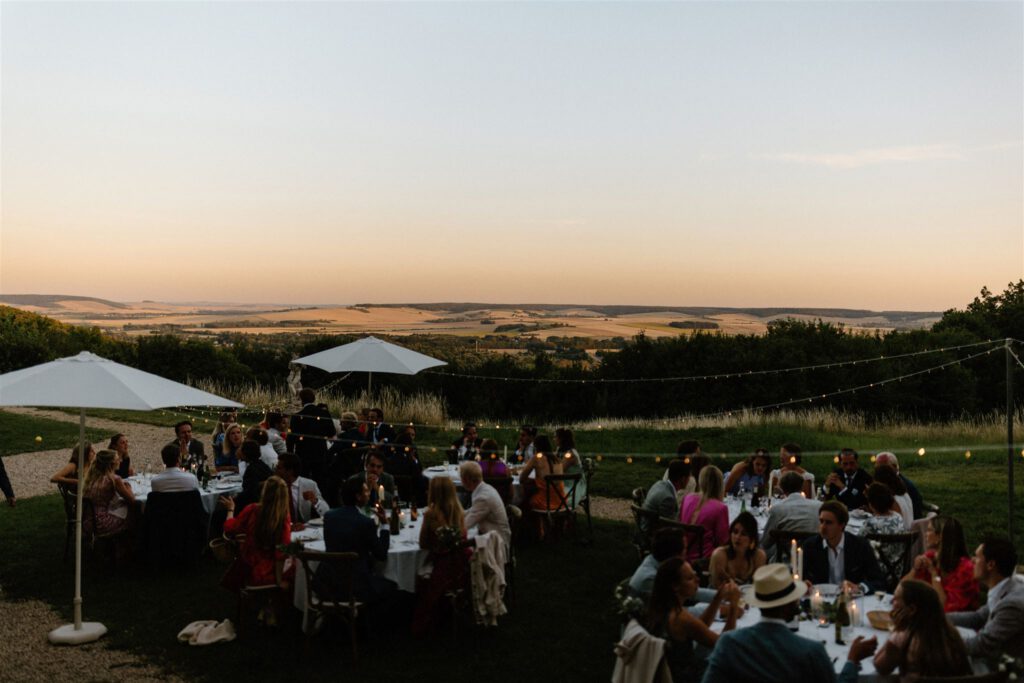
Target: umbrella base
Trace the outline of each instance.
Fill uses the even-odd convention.
[[[107,633],[107,628],[99,622],[81,622],[81,628],[76,630],[73,624],[67,624],[51,631],[48,636],[51,643],[58,644],[77,645],[95,641]]]

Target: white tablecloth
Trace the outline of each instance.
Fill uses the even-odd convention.
[[[750,497],[748,494],[747,499],[747,511],[752,513],[757,521],[759,534],[763,533],[767,520],[769,512],[769,508],[766,504],[755,508],[750,505]],[[743,503],[738,497],[726,496],[725,502],[728,508],[729,519],[731,524],[742,510]],[[864,522],[864,515],[858,511],[854,511],[851,516],[845,531],[858,536],[862,527]],[[772,499],[772,505],[776,504],[782,499]]]
[[[216,508],[219,496],[234,496],[242,491],[241,478],[238,474],[213,480],[206,487],[200,489],[201,499],[204,509],[208,515],[212,515]],[[125,480],[131,488],[137,502],[143,511],[149,494],[152,489],[151,481],[153,475],[137,474]]]
[[[458,465],[447,464],[430,467],[423,470],[425,478],[432,479],[439,476],[446,476],[451,479],[457,487],[461,485],[458,469]],[[518,475],[510,475],[512,478],[513,491],[512,492],[513,497],[512,502],[518,504],[522,498],[522,490]],[[535,471],[531,471],[530,478],[535,478]]]

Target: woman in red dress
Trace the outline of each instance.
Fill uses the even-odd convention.
[[[246,534],[239,550],[240,558],[246,565],[245,585],[256,586],[276,584],[286,590],[290,587],[295,567],[285,567],[286,555],[278,549],[278,545],[287,545],[290,541],[291,525],[289,511],[289,493],[287,484],[280,477],[271,476],[264,483],[260,502],[247,505],[238,516],[234,517],[235,505],[234,500],[223,496],[220,500],[228,512],[223,528],[227,535]]]
[[[978,607],[979,585],[973,574],[973,563],[967,549],[962,526],[955,518],[947,516],[937,516],[932,518],[927,528],[925,538],[926,552],[915,559],[913,567],[904,579],[916,579],[930,584],[936,590],[945,613],[972,610]]]

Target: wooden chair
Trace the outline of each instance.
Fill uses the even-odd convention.
[[[61,496],[64,508],[66,521],[66,534],[64,550],[64,561],[66,562],[74,539],[77,509],[77,498],[76,491],[67,485],[63,484],[57,484],[58,490]]]
[[[509,475],[498,477],[484,477],[483,482],[488,484],[496,489],[505,505],[509,505],[513,499],[513,478]]]
[[[582,476],[579,472],[574,474],[550,475],[545,476],[545,508],[533,508],[529,511],[540,518],[545,538],[551,538],[556,531],[560,533],[565,527],[571,527],[575,536],[577,532],[576,523],[576,505],[575,498],[576,486]]]
[[[775,557],[774,562],[788,564],[790,559],[791,543],[795,540],[798,546],[806,539],[816,534],[813,532],[803,532],[777,529],[773,529],[768,533],[775,545]]]
[[[109,558],[116,568],[118,561],[118,551],[117,544],[129,530],[127,525],[115,531],[101,533],[96,530],[98,529],[95,507],[92,500],[87,497],[83,497],[82,517],[83,521],[83,538],[92,552],[98,552],[97,547],[109,554]]]
[[[588,532],[587,545],[593,544],[593,530],[591,508],[591,480],[596,469],[594,461],[590,458],[583,459],[582,472],[582,482],[584,485],[584,494],[581,496],[577,496],[576,505],[584,510],[587,522],[587,534]]]
[[[922,677],[916,679],[917,683],[1002,683],[1008,680],[1009,673],[1005,671],[996,671],[987,673],[949,677]]]
[[[510,607],[515,601],[515,572],[517,565],[516,547],[520,544],[523,511],[517,505],[506,505],[506,511],[511,533],[511,541],[508,551],[507,561],[505,567],[506,595],[506,606]]]
[[[891,593],[908,570],[910,561],[910,549],[915,539],[915,534],[910,532],[897,534],[868,534],[864,537],[869,541],[881,544],[876,554],[887,579],[887,591]],[[882,546],[899,546],[900,552],[897,557],[890,559],[882,550]]]
[[[354,598],[354,578],[355,568],[359,561],[359,553],[301,551],[297,556],[305,575],[306,599],[306,609],[327,617],[336,617],[345,622],[348,627],[354,663],[358,658],[356,622],[363,604]],[[325,573],[331,576],[329,582],[317,577],[317,570],[320,563],[326,563],[330,569]],[[314,634],[315,629],[309,628],[306,635],[306,647],[308,651],[310,641]]]
[[[465,556],[464,552],[467,548],[476,549],[476,539],[462,540],[452,552],[434,559],[435,568],[441,563],[450,563],[447,575],[457,577],[463,567],[465,574],[461,580],[457,580],[448,586],[445,592],[445,596],[449,602],[452,614],[452,632],[453,640],[457,640],[458,632],[458,623],[460,619],[467,617],[470,623],[474,623],[473,612],[473,601],[470,562],[465,562]]]
[[[647,492],[645,488],[641,487],[636,487],[638,488],[634,488],[631,494],[633,504],[637,505],[638,507],[642,507],[645,500]]]

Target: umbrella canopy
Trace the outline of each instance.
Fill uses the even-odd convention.
[[[330,372],[369,372],[371,379],[374,372],[411,375],[432,367],[447,365],[445,362],[370,336],[359,340],[297,359],[294,363],[315,367]]]
[[[82,352],[77,355],[0,375],[0,406],[76,407],[80,409],[79,444],[85,441],[85,408],[104,408],[142,410],[179,406],[207,406],[244,407],[239,403],[108,360],[89,352]],[[74,623],[57,628],[48,635],[52,643],[79,644],[96,640],[107,631],[99,622],[82,622],[81,573],[81,526],[83,486],[77,486]],[[84,473],[85,448],[79,448],[78,473]]]
[[[176,382],[105,359],[92,353],[84,351],[77,355],[0,375],[0,405],[13,406],[36,406],[149,410],[163,407],[186,406],[210,406],[243,407],[240,404]]]

